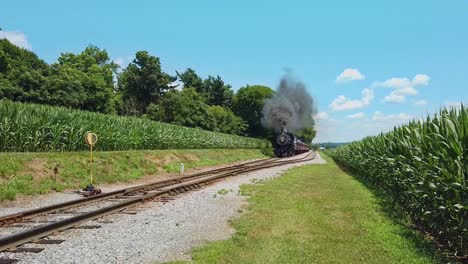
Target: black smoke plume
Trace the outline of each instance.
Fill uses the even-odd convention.
[[[262,111],[263,117],[261,121],[263,126],[270,129],[274,129],[276,132],[280,132],[284,128],[290,131],[298,130],[307,127],[311,127],[314,125],[314,121],[312,117],[316,112],[316,110],[312,96],[308,93],[304,84],[291,78],[289,75],[281,79],[277,92],[271,99],[266,100]]]

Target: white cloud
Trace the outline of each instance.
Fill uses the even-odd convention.
[[[124,65],[125,61],[124,63],[125,59],[123,57],[119,57],[113,60],[113,62],[117,64],[122,68],[123,68],[126,66]]]
[[[413,79],[413,85],[423,85],[425,86],[429,84],[430,78],[428,75],[422,74],[417,74]]]
[[[427,101],[425,100],[416,100],[415,102],[414,100],[414,105],[417,105],[422,106],[423,105],[427,105]]]
[[[391,95],[385,96],[383,101],[389,103],[401,103],[405,101],[405,96],[396,94],[396,93],[393,92],[389,94]]]
[[[389,95],[385,97],[383,101],[389,103],[402,103],[406,100],[406,96],[410,96],[417,95],[418,91],[415,87],[422,86],[426,86],[429,84],[430,78],[428,75],[422,74],[416,74],[412,80],[405,78],[395,77],[382,82],[375,82],[371,87],[384,87],[393,89]]]
[[[384,87],[391,88],[400,95],[415,95],[419,92],[414,88],[415,85],[407,78],[392,78],[380,83],[375,84],[378,86]]]
[[[374,97],[374,93],[372,89],[363,89],[361,93],[362,93],[362,98],[360,99],[356,99],[352,100],[347,98],[343,95],[341,95],[334,99],[330,105],[333,111],[337,111],[348,110],[364,108],[366,106],[370,104]]]
[[[364,117],[365,116],[364,112],[359,112],[354,114],[348,115],[348,118],[355,119],[360,119]]]
[[[358,119],[350,119],[348,118],[340,120],[335,120],[331,119],[327,120],[320,120],[316,123],[317,135],[313,142],[348,142],[361,139],[368,136],[375,135],[393,130],[394,127],[408,123],[413,117],[407,113],[387,114],[377,111],[369,117],[365,117]]]
[[[361,93],[362,93],[363,97],[362,96],[362,101],[365,105],[369,105],[372,100],[373,100],[374,96],[374,91],[371,89],[363,89]]]
[[[333,100],[330,106],[334,112],[335,111],[348,110],[360,108],[364,107],[362,101],[358,100],[351,100],[342,95],[340,95],[340,96]]]
[[[314,120],[325,120],[329,119],[329,117],[328,113],[324,112],[321,112],[317,113],[317,114],[313,116]]]
[[[328,119],[326,120],[317,120],[315,127],[317,134],[316,139],[315,137],[314,142],[318,142],[333,141],[341,140],[342,126],[343,128],[342,122],[337,120],[332,119]]]
[[[133,59],[131,56],[123,57],[121,56],[114,59],[113,60],[114,63],[118,64],[121,68],[122,69],[127,67],[129,63],[130,63],[134,60]]]
[[[21,48],[28,49],[26,50],[31,50],[32,48],[30,44],[27,39],[26,35],[24,33],[17,31],[0,31],[0,39],[6,39],[8,40],[15,45]]]
[[[381,111],[376,111],[373,116],[372,119],[374,121],[389,121],[404,122],[408,121],[413,118],[412,117],[412,116],[406,113],[392,114],[386,115],[380,112]]]
[[[361,139],[368,136],[377,135],[382,132],[385,133],[392,130],[396,126],[400,126],[406,124],[411,120],[418,118],[406,112],[387,114],[377,111],[360,119],[344,118],[346,119],[335,120],[331,118],[328,120],[319,120],[316,122],[317,136],[314,140],[314,142],[348,142]]]
[[[357,80],[364,80],[365,78],[365,76],[364,75],[360,73],[358,69],[348,68],[346,69],[336,77],[336,82],[339,83],[343,83],[352,81]]]

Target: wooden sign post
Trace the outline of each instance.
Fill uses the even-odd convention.
[[[90,149],[90,183],[92,186],[93,182],[93,173],[92,169],[93,157],[93,146],[96,144],[97,140],[97,135],[93,133],[89,132],[85,134],[85,142],[89,145]]]

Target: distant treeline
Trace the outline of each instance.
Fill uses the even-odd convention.
[[[350,144],[346,142],[341,143],[333,142],[325,142],[323,143],[319,143],[313,144],[314,149],[318,149],[322,147],[324,147],[326,149],[331,149],[336,148],[343,145]]]
[[[219,76],[209,76],[204,79],[191,68],[172,74],[163,72],[159,58],[151,55],[146,51],[136,51],[135,58],[123,69],[110,59],[107,51],[91,45],[79,54],[62,53],[55,63],[49,64],[42,60],[34,53],[16,46],[5,39],[0,39],[0,98],[20,102],[52,105],[103,113],[127,116],[135,116],[178,125],[225,133],[264,138],[271,136],[271,132],[263,128],[261,124],[262,110],[265,99],[272,97],[275,91],[268,87],[260,85],[247,85],[236,92]],[[305,141],[309,142],[316,136],[313,127],[297,132]],[[181,83],[182,89],[175,83]]]

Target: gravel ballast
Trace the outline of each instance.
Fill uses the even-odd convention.
[[[190,259],[190,250],[195,246],[201,245],[209,241],[228,239],[234,231],[230,226],[228,220],[240,214],[242,206],[246,204],[247,197],[238,194],[240,185],[250,183],[254,181],[278,176],[289,168],[306,164],[326,163],[318,154],[315,160],[260,170],[240,175],[223,180],[198,190],[179,195],[173,200],[166,203],[151,202],[143,205],[136,215],[120,214],[105,217],[112,223],[104,223],[90,222],[85,225],[102,225],[99,229],[85,230],[77,229],[64,231],[58,235],[49,237],[53,239],[66,239],[63,243],[55,245],[40,245],[46,249],[39,253],[0,253],[0,258],[8,257],[18,259],[22,263],[155,263],[175,260]],[[27,247],[37,246],[28,244]]]

